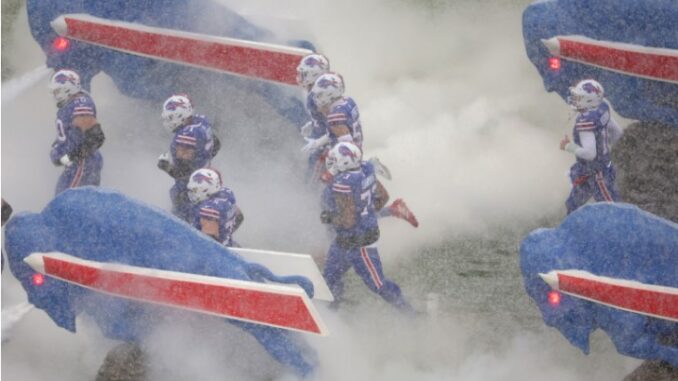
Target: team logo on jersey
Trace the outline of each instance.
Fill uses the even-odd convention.
[[[203,181],[211,185],[213,184],[213,181],[211,177],[206,175],[202,173],[198,173],[193,176],[193,181],[194,181],[199,184],[203,183]]]
[[[591,93],[600,94],[601,92],[600,88],[589,82],[587,82],[582,85],[582,89],[586,91],[587,93]]]

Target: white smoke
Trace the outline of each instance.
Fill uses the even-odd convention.
[[[568,109],[557,95],[544,93],[541,80],[523,52],[520,12],[527,2],[355,1],[260,1],[229,0],[225,2],[252,15],[285,21],[270,28],[293,25],[296,30],[307,30],[347,82],[347,93],[359,103],[364,126],[366,156],[378,156],[392,171],[394,180],[384,182],[393,199],[403,197],[421,221],[416,231],[400,220],[382,220],[381,258],[388,265],[453,237],[486,232],[496,227],[534,224],[540,218],[560,213],[569,188],[564,174],[573,157],[558,150],[559,139],[570,130]],[[499,329],[488,325],[489,316],[441,316],[439,321],[404,321],[374,297],[359,307],[339,314],[320,308],[333,334],[328,338],[308,338],[321,360],[317,380],[544,380],[571,381],[583,379],[617,380],[637,363],[617,356],[607,339],[598,337],[591,357],[584,357],[552,330],[525,331],[517,322],[505,321]],[[318,195],[300,184],[305,164],[294,135],[278,144],[279,134],[295,134],[294,127],[275,119],[264,104],[230,106],[225,99],[223,116],[230,124],[220,132],[224,146],[215,163],[234,190],[247,219],[235,238],[248,246],[323,254],[328,239],[318,221]],[[168,190],[172,181],[154,166],[158,155],[167,149],[169,138],[160,126],[158,105],[121,96],[110,79],[101,74],[94,79],[92,90],[107,139],[102,151],[105,160],[102,183],[150,203],[169,209]],[[12,98],[2,95],[2,195],[18,210],[39,211],[50,201],[60,170],[51,165],[47,154],[54,135],[53,121],[56,109],[44,84],[38,83]],[[190,328],[163,325],[148,346],[156,362],[155,375],[160,379],[266,378],[278,366],[255,344],[212,321]],[[33,311],[15,327],[12,340],[3,346],[2,367],[6,378],[90,380],[113,342],[103,337],[87,318],[79,320],[79,332],[74,335],[56,327],[42,311]],[[4,57],[20,76],[43,63],[43,55],[31,37],[24,10],[9,38],[11,57]],[[6,306],[20,301],[25,295],[5,270],[2,295]],[[489,308],[488,315],[502,314]]]

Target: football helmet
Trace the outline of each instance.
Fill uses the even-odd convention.
[[[567,100],[570,106],[579,111],[584,111],[596,108],[603,102],[604,94],[604,89],[600,83],[591,79],[587,79],[579,82],[573,87],[569,88],[570,94]]]
[[[345,87],[342,76],[336,73],[327,73],[320,76],[315,82],[311,91],[312,96],[315,102],[318,107],[324,107],[332,103],[343,96]]]
[[[163,120],[163,124],[170,132],[174,132],[179,127],[185,124],[187,120],[193,116],[193,108],[190,99],[185,95],[173,95],[164,102],[161,116]]]
[[[74,71],[66,69],[62,69],[55,72],[51,78],[48,87],[54,98],[57,104],[62,103],[82,91],[82,89],[79,75]]]
[[[318,77],[323,74],[329,72],[330,68],[328,59],[324,56],[320,54],[311,54],[302,58],[302,59],[297,68],[297,75],[296,80],[299,85],[305,88],[310,88],[315,82]]]
[[[326,159],[326,168],[332,173],[337,173],[342,172],[360,167],[362,158],[362,152],[355,144],[348,142],[340,142],[333,147],[329,152],[328,156]]]
[[[203,201],[219,191],[222,186],[221,176],[216,170],[208,168],[201,168],[192,173],[187,184],[188,196],[190,201],[195,204]]]

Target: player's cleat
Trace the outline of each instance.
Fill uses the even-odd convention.
[[[388,180],[391,180],[391,174],[389,169],[376,157],[373,157],[368,160],[373,166],[376,173],[380,176]]]
[[[394,201],[389,207],[393,216],[406,220],[409,223],[415,228],[419,226],[418,221],[415,216],[411,211],[403,200],[399,198]]]

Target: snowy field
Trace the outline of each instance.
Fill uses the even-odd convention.
[[[568,187],[566,172],[573,158],[557,149],[560,138],[571,130],[570,110],[557,95],[544,93],[541,80],[524,53],[521,31],[521,11],[527,2],[505,1],[454,2],[430,1],[261,1],[227,0],[227,4],[284,35],[308,35],[346,80],[347,94],[355,98],[362,111],[366,156],[377,156],[390,167],[394,178],[385,184],[393,198],[404,197],[422,225],[416,230],[400,220],[383,220],[380,247],[386,274],[398,282],[416,307],[424,308],[427,293],[441,294],[439,315],[412,321],[401,317],[352,278],[349,295],[355,303],[337,314],[319,306],[332,334],[329,338],[307,338],[319,355],[318,380],[459,380],[470,381],[583,380],[618,381],[641,362],[618,355],[609,340],[599,332],[592,337],[592,355],[586,356],[570,345],[554,330],[542,326],[538,311],[523,292],[518,264],[518,244],[523,234],[538,226],[555,223],[563,216]],[[216,118],[222,121],[218,134],[224,146],[213,164],[224,173],[226,183],[234,190],[247,219],[234,237],[246,246],[323,255],[328,243],[324,228],[318,222],[318,197],[303,185],[304,159],[299,150],[303,144],[295,129],[250,95],[228,93]],[[31,37],[23,8],[9,33],[3,34],[3,62],[14,74],[2,82],[2,195],[16,210],[40,211],[51,198],[60,170],[50,163],[48,153],[54,134],[56,108],[46,88],[43,53]],[[106,136],[102,184],[162,208],[169,208],[170,178],[155,167],[158,155],[166,150],[170,139],[160,122],[160,105],[123,97],[108,77],[100,73],[93,81],[92,92]],[[186,316],[162,325],[145,345],[152,360],[152,380],[287,379],[282,370],[250,337],[217,321]],[[104,337],[87,317],[80,318],[76,335],[56,327],[42,311],[31,311],[3,337],[1,373],[4,380],[92,380],[107,351],[118,343]],[[8,270],[2,274],[2,310],[25,300],[25,294]]]

